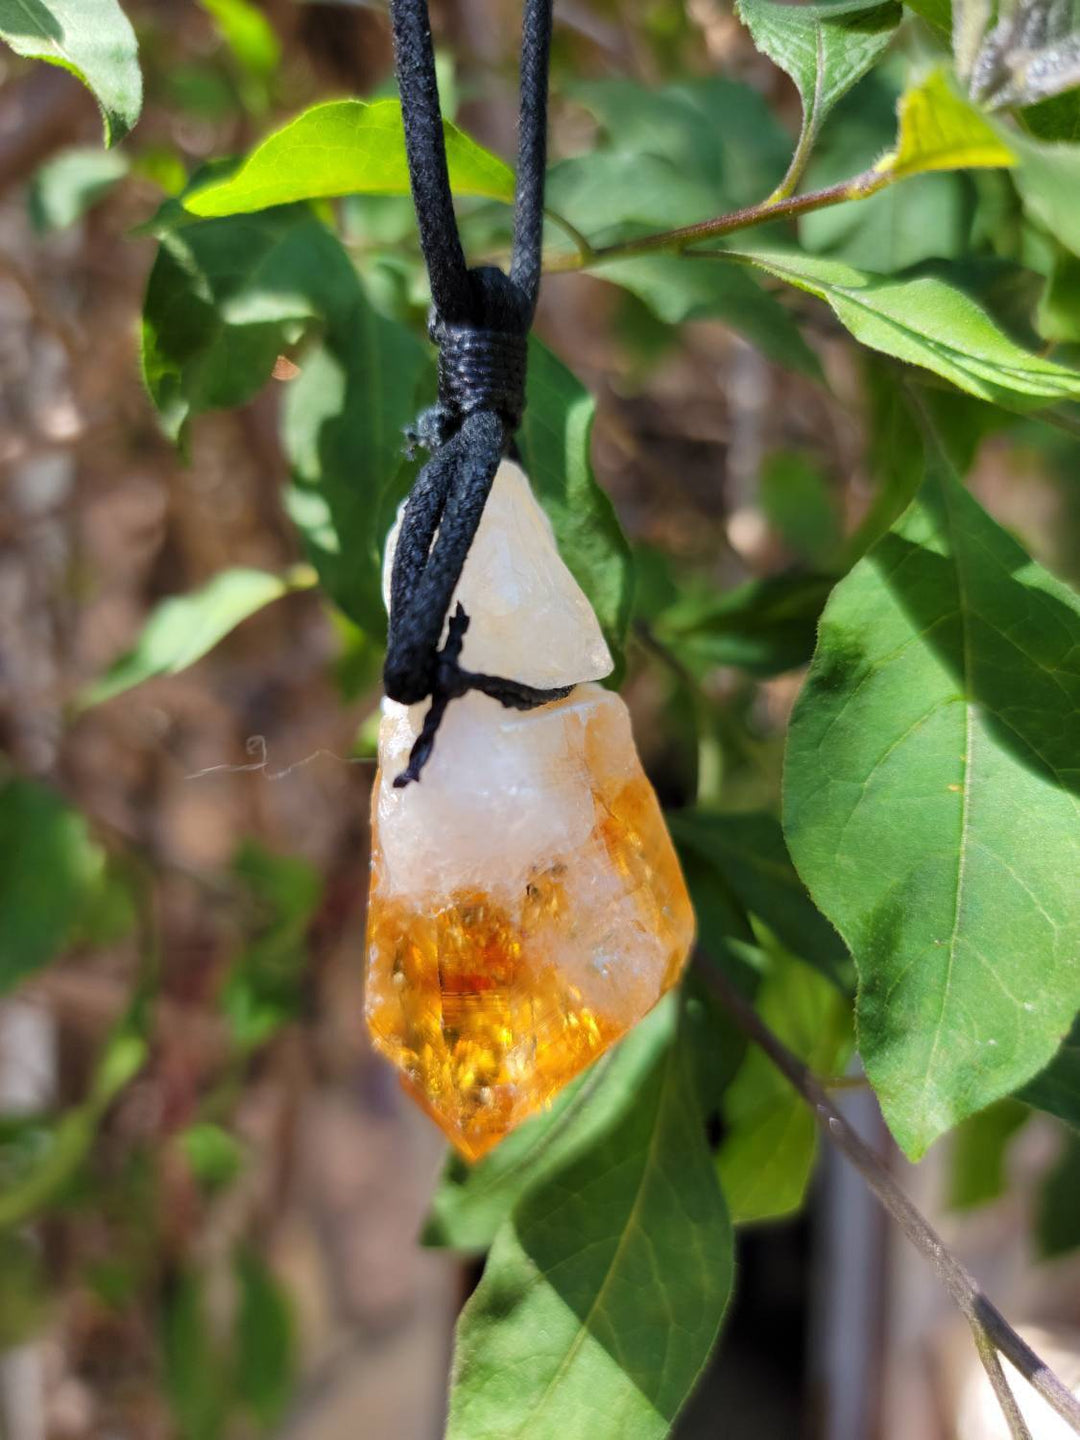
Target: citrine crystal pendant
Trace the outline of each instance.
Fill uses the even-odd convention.
[[[592,683],[579,683],[567,698],[521,713],[473,691],[449,706],[430,762],[418,783],[395,790],[392,780],[405,766],[426,709],[384,701],[373,809],[372,876],[368,923],[367,1020],[376,1046],[398,1067],[404,1083],[468,1160],[482,1156],[643,1017],[682,973],[694,934],[691,904],[658,803],[637,756],[626,707],[618,696]],[[601,678],[612,664],[590,604],[558,555],[551,528],[519,467],[503,462],[456,593],[471,617],[462,665],[545,688]]]

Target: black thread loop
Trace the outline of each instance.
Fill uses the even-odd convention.
[[[431,448],[432,458],[418,476],[404,513],[391,578],[391,602],[384,684],[388,697],[410,706],[430,695],[432,701],[405,771],[393,782],[400,787],[420,778],[449,702],[475,689],[509,707],[526,710],[565,696],[572,687],[541,689],[464,669],[459,662],[469,618],[459,603],[448,623],[446,617],[496,472],[524,412],[528,333],[536,307],[541,271],[548,73],[552,25],[552,0],[524,0],[518,164],[512,257],[509,275],[493,267],[467,268],[455,219],[426,0],[390,0],[411,187],[433,298],[432,338],[439,347],[439,404],[420,418],[412,437]]]

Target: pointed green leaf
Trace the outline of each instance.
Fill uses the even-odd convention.
[[[364,101],[346,100],[318,104],[263,140],[230,178],[208,184],[185,197],[184,205],[191,213],[204,217],[219,217],[262,210],[296,201],[356,194],[409,194],[409,182],[400,105],[397,100]],[[451,184],[456,193],[513,201],[514,175],[509,167],[449,121],[443,122]]]
[[[791,77],[800,93],[803,106],[802,130],[789,181],[797,179],[825,118],[832,107],[875,64],[889,44],[903,15],[900,3],[848,0],[794,5],[768,0],[738,0],[738,13],[750,31],[756,46]],[[786,182],[779,193],[787,193],[793,185]]]
[[[528,403],[518,440],[525,468],[536,494],[552,522],[562,557],[589,598],[618,665],[630,613],[633,579],[631,553],[611,501],[595,480],[591,464],[591,435],[596,401],[559,359],[538,341],[531,340],[529,350]]]
[[[684,809],[668,813],[669,826],[682,854],[690,851],[705,861],[742,908],[763,922],[792,953],[813,965],[841,989],[850,991],[850,959],[840,936],[813,904],[790,859],[779,822],[767,813]]]
[[[306,588],[315,582],[315,574],[305,569],[286,577],[251,569],[234,569],[220,573],[198,591],[161,601],[150,615],[134,647],[115,662],[104,675],[90,685],[79,700],[83,707],[101,703],[152,677],[179,673],[209,652],[237,626],[271,602],[296,589]]]
[[[676,1005],[669,1000],[644,1023],[666,1029],[667,1037],[622,1115],[595,1144],[527,1193],[495,1240],[483,1278],[459,1321],[447,1440],[504,1440],[525,1435],[531,1440],[560,1440],[588,1434],[627,1435],[639,1440],[665,1437],[712,1350],[729,1297],[733,1272],[730,1226],[705,1141],[685,1051],[676,1032]]]
[[[117,0],[0,0],[0,38],[21,56],[42,60],[71,72],[94,94],[102,113],[107,147],[122,139],[137,121],[142,105],[142,78],[138,63],[136,36]]]
[[[552,1171],[593,1148],[620,1121],[670,1037],[664,1020],[652,1018],[634,1028],[616,1047],[558,1095],[550,1111],[533,1118],[514,1131],[489,1154],[472,1166],[451,1154],[432,1203],[424,1234],[424,1244],[475,1252],[489,1249],[497,1232],[523,1195]]]
[[[771,676],[806,664],[812,654],[819,615],[834,582],[832,577],[792,571],[752,580],[723,592],[711,586],[702,592],[685,587],[684,593],[655,620],[655,634],[698,676],[723,665],[737,666],[757,676]]]
[[[901,360],[928,369],[979,398],[1016,409],[1038,408],[1060,400],[1080,398],[1080,372],[1030,353],[1011,340],[967,294],[933,275],[910,278],[880,276],[828,258],[791,252],[742,251],[741,258],[827,302],[843,325],[863,344]]]
[[[936,441],[930,441],[928,474],[914,504],[838,586],[823,615],[818,650],[791,722],[785,776],[785,831],[793,858],[814,899],[848,942],[859,971],[858,1026],[861,1055],[894,1135],[913,1159],[946,1129],[1017,1088],[1047,1065],[1080,1004],[1080,888],[1080,601],[1031,559],[961,488]]]
[[[724,1098],[723,1112],[727,1127],[716,1164],[733,1223],[742,1224],[778,1219],[800,1210],[810,1180],[817,1151],[817,1125],[809,1106],[759,1049],[752,1045]],[[854,1044],[849,1002],[831,984],[798,960],[779,954],[759,992],[756,1005],[763,1021],[817,1076],[828,1077],[843,1071]]]
[[[1012,167],[1017,163],[1015,155],[984,117],[953,89],[943,69],[937,69],[903,94],[899,103],[899,131],[896,149],[881,160],[875,168],[897,179],[935,170]]]

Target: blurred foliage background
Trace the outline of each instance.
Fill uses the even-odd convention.
[[[441,1161],[441,1142],[369,1051],[363,1023],[363,925],[381,618],[374,566],[387,522],[412,473],[399,465],[400,431],[430,392],[432,367],[420,340],[426,301],[408,199],[360,194],[329,202],[345,246],[296,279],[288,246],[321,215],[282,210],[242,228],[171,228],[183,189],[318,100],[393,95],[388,20],[380,5],[289,0],[130,0],[146,96],[137,130],[106,151],[93,101],[71,76],[3,51],[0,77],[0,1431],[10,1440],[272,1435],[412,1440],[441,1433],[453,1320],[479,1274],[476,1261],[416,1246]],[[580,459],[554,457],[560,434],[526,427],[524,446],[564,487],[547,498],[610,633],[627,628],[624,686],[645,763],[667,807],[700,806],[676,831],[705,932],[729,933],[716,874],[752,909],[755,884],[772,883],[778,941],[841,979],[840,991],[788,956],[760,1005],[786,1040],[826,1075],[844,1071],[852,1042],[844,949],[794,884],[776,824],[784,733],[829,587],[912,494],[918,457],[892,362],[855,346],[825,304],[745,271],[649,256],[593,276],[553,273],[544,284],[533,367],[587,456],[586,391],[597,400],[591,462],[633,551],[633,592],[622,538]],[[759,202],[782,182],[800,127],[799,95],[722,0],[564,0],[555,37],[550,202],[597,245]],[[831,1159],[813,1183],[810,1208],[784,1227],[741,1231],[737,1296],[724,1346],[677,1433],[918,1437],[958,1434],[967,1372],[943,1306]],[[779,223],[753,238],[887,274],[946,274],[1022,346],[1068,361],[1080,340],[1079,263],[1026,213],[1003,170],[929,171],[867,199]],[[972,1119],[916,1172],[892,1160],[967,1258],[1074,1360],[1080,1324],[1076,1140],[1010,1099]],[[1080,502],[1074,434],[949,391],[949,423],[972,462],[971,490],[1055,574],[1080,581]],[[813,1125],[747,1061],[715,1122],[728,1200],[745,1223],[798,1211],[814,1165]],[[513,155],[518,7],[505,0],[457,0],[434,7],[447,113],[498,155]],[[882,60],[825,118],[804,182],[817,188],[865,171],[895,142],[897,101],[913,70],[943,53],[933,5],[914,7]],[[497,254],[506,241],[506,210],[483,195],[462,202],[472,251]],[[751,1182],[770,1159],[752,1139],[778,1124],[782,1161],[765,1204]],[[373,453],[396,472],[375,505],[357,486]],[[881,1147],[891,1146],[872,1101],[855,1086],[851,1112]],[[428,1239],[454,1238],[453,1192],[443,1188]],[[701,815],[720,802],[746,821],[711,832]],[[255,300],[231,279],[278,266]],[[1029,121],[1061,136],[1048,100]],[[553,254],[574,251],[553,225]],[[200,291],[203,263],[222,287]]]

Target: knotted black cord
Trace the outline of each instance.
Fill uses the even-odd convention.
[[[448,171],[427,0],[391,0],[391,13],[411,186],[433,302],[429,331],[439,350],[439,403],[419,419],[415,437],[432,451],[407,501],[392,568],[388,648],[383,682],[388,697],[410,706],[430,696],[432,701],[406,768],[393,782],[399,788],[418,778],[431,753],[448,702],[474,688],[512,708],[529,709],[567,695],[573,686],[540,689],[512,680],[465,671],[458,663],[469,619],[459,603],[450,620],[445,644],[439,646],[448,611],[495,475],[524,411],[527,340],[540,285],[552,0],[525,0],[521,58],[519,142],[512,255],[509,275],[493,267],[468,269],[457,228]]]

